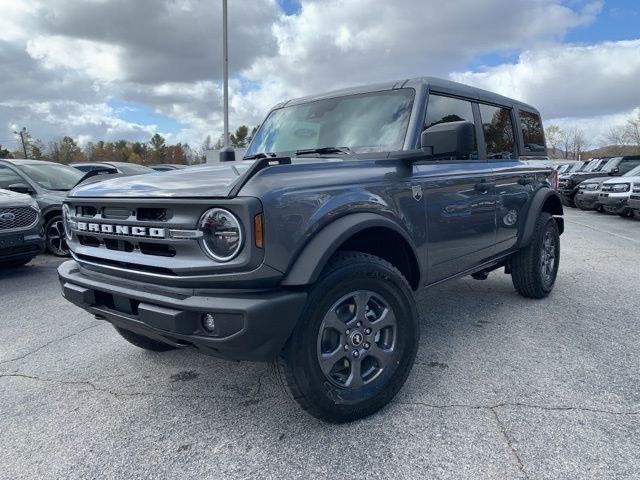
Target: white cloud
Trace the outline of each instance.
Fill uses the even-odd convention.
[[[497,66],[482,72],[472,72],[454,73],[449,76],[453,80],[487,89],[531,103],[539,108],[546,117],[559,117],[605,115],[628,110],[640,105],[640,40],[629,41],[607,42],[589,46],[577,45],[559,45],[523,52],[517,63]]]
[[[69,38],[61,36],[37,36],[27,42],[26,52],[33,58],[41,61],[44,66],[51,69],[62,67],[82,71],[90,77],[98,80],[109,81],[121,80],[126,77],[120,61],[122,51],[120,47],[104,43],[81,39]]]

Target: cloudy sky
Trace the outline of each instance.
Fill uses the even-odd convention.
[[[271,105],[287,98],[352,85],[431,74],[486,88],[529,102],[541,109],[546,122],[583,127],[594,145],[600,144],[604,126],[620,123],[640,109],[640,2],[633,0],[230,0],[231,125],[258,124]],[[146,140],[155,132],[198,147],[208,133],[217,138],[222,131],[221,64],[221,0],[0,0],[0,144],[17,148],[13,131],[25,125],[34,136],[46,142],[68,134],[83,143],[90,140]]]

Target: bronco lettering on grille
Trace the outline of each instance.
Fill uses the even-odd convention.
[[[77,231],[84,232],[101,233],[114,235],[147,237],[158,238],[166,238],[166,230],[162,228],[132,226],[122,225],[104,224],[81,222],[77,222]]]

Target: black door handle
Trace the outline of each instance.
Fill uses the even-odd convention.
[[[495,183],[491,182],[482,181],[482,182],[475,184],[474,189],[482,193],[486,193],[488,192],[490,188],[495,187]]]

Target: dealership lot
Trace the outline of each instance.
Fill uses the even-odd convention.
[[[226,362],[185,350],[156,354],[139,350],[122,340],[108,324],[97,320],[61,298],[55,270],[60,260],[41,256],[28,267],[0,273],[0,478],[113,478],[136,477],[179,478],[497,478],[635,478],[640,468],[640,275],[640,221],[568,209],[559,280],[550,299],[532,302],[517,295],[508,276],[496,271],[484,282],[464,278],[418,294],[422,323],[422,338],[417,363],[406,385],[391,406],[363,421],[339,426],[323,424],[301,411],[280,386],[271,365]]]

